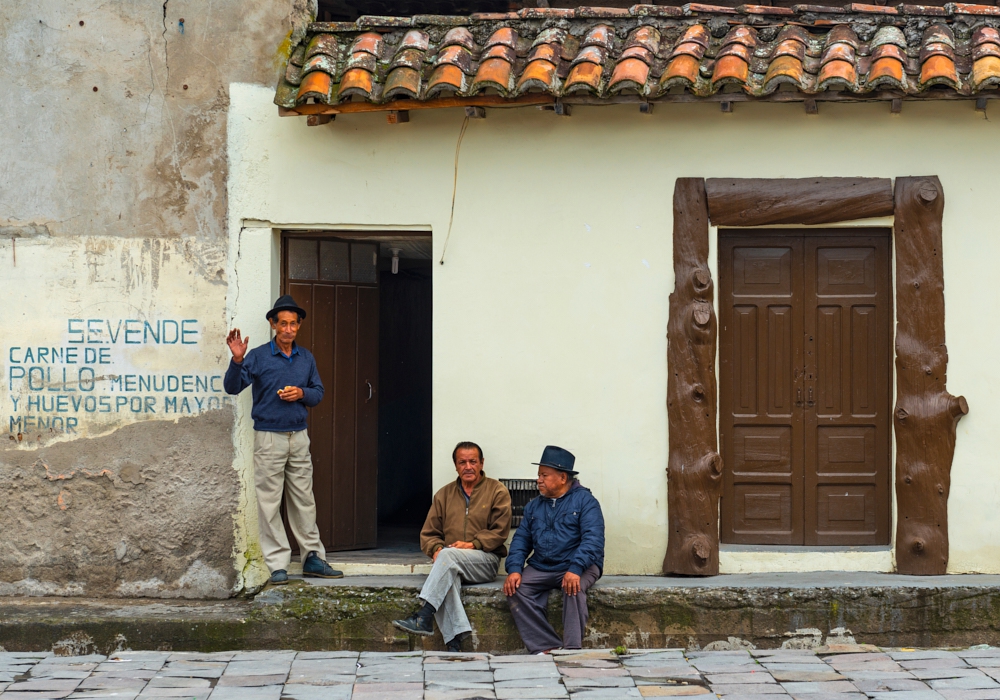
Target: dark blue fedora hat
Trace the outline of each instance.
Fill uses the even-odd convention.
[[[540,462],[531,464],[538,466],[546,466],[555,469],[573,474],[578,473],[574,470],[575,460],[575,456],[565,449],[555,446],[545,446]]]
[[[272,309],[267,312],[266,317],[267,320],[276,319],[279,311],[289,311],[296,312],[300,320],[306,318],[306,312],[300,307],[297,304],[291,295],[283,295],[276,300]]]

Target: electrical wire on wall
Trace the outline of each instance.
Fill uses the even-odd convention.
[[[461,127],[457,142],[454,163],[453,188],[451,200],[451,207],[448,227],[439,264],[443,265],[448,244],[451,234],[455,207],[460,149],[470,118],[466,116]]]

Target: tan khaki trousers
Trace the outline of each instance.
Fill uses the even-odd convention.
[[[287,516],[293,534],[299,545],[303,561],[308,553],[315,551],[325,561],[326,557],[325,548],[320,539],[316,519],[316,508],[312,482],[313,468],[309,449],[310,443],[306,430],[291,432],[254,431],[254,465],[258,510],[260,544],[265,562],[270,572],[289,569],[291,551],[282,520],[280,508],[283,490],[287,490]]]

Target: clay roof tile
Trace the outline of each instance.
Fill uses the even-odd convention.
[[[649,68],[648,64],[636,58],[628,58],[618,62],[609,81],[608,88],[610,93],[615,94],[628,89],[634,90],[640,93],[644,93],[645,84],[649,74]]]
[[[518,36],[515,30],[509,27],[501,27],[492,33],[486,42],[485,47],[490,47],[500,45],[508,47],[512,49],[516,49]]]
[[[422,51],[426,51],[429,47],[429,36],[424,32],[414,28],[406,33],[400,43],[398,49],[414,49]]]
[[[706,50],[705,46],[692,42],[686,42],[675,47],[668,58],[673,58],[682,55],[688,55],[700,60],[704,55]]]
[[[457,66],[464,74],[471,75],[474,73],[472,57],[470,53],[464,46],[456,45],[451,45],[443,48],[439,53],[434,63],[435,67],[447,64]]]
[[[528,63],[517,82],[515,90],[520,94],[536,89],[555,94],[557,90],[557,84],[556,65],[546,60],[536,60]]]
[[[373,74],[377,71],[377,61],[374,55],[364,52],[356,52],[349,57],[344,68],[345,72],[354,69],[361,69]]]
[[[400,66],[405,66],[415,70],[421,70],[423,66],[424,52],[418,49],[408,48],[397,52],[390,65],[390,70]]]
[[[850,89],[856,87],[857,81],[857,72],[853,60],[849,61],[841,60],[832,60],[824,64],[817,77],[817,87],[822,90],[837,87]]]
[[[757,47],[757,33],[753,28],[743,25],[733,28],[724,38],[722,42],[723,47],[734,44],[740,44],[752,48]]]
[[[380,53],[383,41],[381,35],[375,32],[367,32],[356,37],[350,49],[350,53],[365,52],[377,57]]]
[[[973,87],[977,90],[983,90],[997,87],[1000,83],[1000,56],[994,56],[990,55],[976,60],[973,67],[972,76]]]
[[[421,82],[420,72],[412,68],[405,66],[400,66],[390,71],[386,79],[384,95],[386,99],[397,97],[406,97],[414,99],[419,97]]]
[[[296,103],[301,104],[310,99],[327,104],[330,102],[331,94],[333,83],[332,78],[329,74],[319,71],[315,71],[304,78],[296,97]]]
[[[459,26],[451,29],[446,33],[441,43],[441,47],[459,46],[463,47],[469,51],[475,51],[477,47],[473,36],[469,29],[463,26]]]
[[[1000,7],[949,4],[942,14],[920,5],[879,6],[849,5],[842,9],[808,5],[795,6],[796,18],[760,19],[766,8],[751,5],[741,6],[746,23],[733,16],[734,9],[692,3],[684,7],[687,19],[678,16],[679,8],[649,5],[610,11],[594,8],[487,14],[468,17],[418,16],[410,19],[369,16],[354,23],[312,23],[303,41],[293,47],[279,81],[275,102],[289,110],[306,103],[338,103],[357,98],[378,103],[395,98],[426,100],[450,93],[463,97],[496,91],[505,98],[541,91],[554,96],[583,92],[601,99],[627,91],[659,95],[681,88],[704,98],[732,83],[752,98],[789,86],[807,95],[824,90],[843,90],[863,96],[886,87],[916,98],[935,85],[967,96],[1000,87],[1000,29],[974,15],[990,16]],[[887,10],[904,15],[897,20]]]
[[[771,61],[764,79],[763,89],[768,92],[772,91],[784,82],[800,87],[804,87],[806,83],[806,74],[801,60],[791,55],[781,55]]]
[[[603,68],[600,64],[596,64],[591,62],[581,62],[574,66],[570,72],[564,84],[563,90],[564,94],[583,91],[586,92],[591,92],[596,94],[599,90],[600,81],[603,74]]]
[[[688,87],[694,86],[697,82],[699,75],[699,59],[687,54],[678,56],[670,61],[660,80],[660,94],[677,85]]]
[[[512,62],[502,58],[491,57],[482,61],[477,71],[470,92],[477,93],[487,88],[494,88],[502,95],[506,95],[513,87],[512,78],[513,74],[512,67]],[[491,49],[504,49],[510,51],[509,47],[496,46]]]
[[[324,71],[332,76],[336,74],[337,70],[337,63],[336,58],[323,54],[318,54],[307,60],[300,71],[303,76],[313,71]],[[367,53],[362,55],[372,58]]]
[[[553,27],[544,30],[538,34],[532,43],[532,46],[537,46],[546,43],[552,43],[561,44],[566,40],[567,34],[566,30],[557,27]]]
[[[354,95],[358,95],[369,99],[373,97],[373,92],[374,86],[372,72],[359,68],[346,71],[340,82],[336,100],[341,101]]]
[[[431,74],[427,84],[427,96],[430,97],[449,92],[460,92],[464,91],[466,82],[465,72],[459,67],[451,63],[443,63],[435,68]]]
[[[834,27],[828,34],[825,42],[826,46],[830,46],[836,43],[844,43],[857,50],[861,43],[855,32],[850,26],[845,24]]]
[[[904,48],[908,45],[905,36],[900,28],[892,25],[885,25],[879,28],[871,42],[870,45],[873,50],[878,47],[885,45],[893,45]]]
[[[300,65],[304,64],[304,61],[316,55],[321,54],[336,57],[339,53],[339,47],[336,36],[329,34],[316,34],[310,41],[302,57]]]
[[[986,26],[982,26],[973,31],[972,42],[972,46],[979,46],[985,43],[991,43],[1000,45],[1000,32],[995,28]]]
[[[678,44],[691,42],[699,44],[704,47],[708,47],[711,37],[707,28],[699,23],[688,27],[678,40]]]
[[[613,47],[614,28],[605,24],[600,24],[589,29],[581,43],[583,47],[595,46],[599,46],[609,51]]]
[[[501,44],[497,44],[489,47],[482,55],[480,60],[484,61],[490,59],[501,59],[512,65],[516,62],[516,54],[514,49],[508,46]]]
[[[585,46],[578,54],[570,65],[575,66],[582,62],[586,62],[598,65],[602,65],[606,59],[607,53],[603,47],[597,46]]]

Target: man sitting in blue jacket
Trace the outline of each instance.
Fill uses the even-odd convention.
[[[540,495],[525,506],[522,520],[512,540],[505,566],[508,573],[504,586],[511,612],[523,641],[530,653],[544,653],[557,648],[580,649],[588,617],[586,591],[602,575],[604,556],[604,519],[598,500],[576,480],[575,455],[559,447],[547,446],[539,463],[537,483]],[[564,639],[560,639],[547,619],[546,610],[550,592],[559,588],[563,591],[563,625]]]

